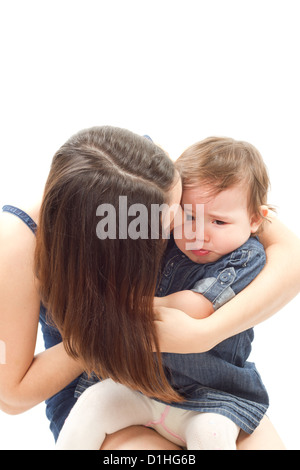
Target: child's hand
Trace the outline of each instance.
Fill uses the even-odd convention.
[[[180,310],[172,308],[162,307],[157,306],[154,310],[156,316],[155,325],[157,329],[159,343],[161,352],[168,352],[184,354],[189,353],[196,353],[204,352],[210,349],[211,347],[207,340],[208,334],[207,336],[205,326],[206,324],[204,319],[200,321],[189,316]]]

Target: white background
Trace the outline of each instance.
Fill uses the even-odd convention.
[[[1,135],[0,160],[0,203],[17,204],[24,208],[39,199],[53,154],[66,139],[82,128],[106,124],[121,126],[141,134],[148,133],[176,159],[188,145],[211,135],[223,135],[250,141],[260,150],[268,166],[272,182],[269,202],[278,206],[279,217],[300,236],[299,205],[299,124],[300,92],[299,52],[300,38],[298,0],[74,0],[0,0],[0,129]],[[274,317],[256,329],[253,357],[269,391],[271,402],[269,415],[289,449],[300,449],[299,368],[298,336],[300,295]],[[42,404],[25,414],[12,417],[0,412],[0,449],[48,449],[54,447]],[[43,348],[39,337],[36,350]]]

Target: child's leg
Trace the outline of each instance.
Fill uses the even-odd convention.
[[[62,429],[57,442],[56,449],[82,449],[99,450],[105,438],[105,434],[110,434],[127,427],[131,425],[144,424],[148,422],[151,417],[151,408],[149,404],[150,399],[120,384],[113,382],[110,378],[88,388],[81,396],[71,411]]]
[[[194,414],[194,413],[185,421],[185,433],[187,445],[187,449],[192,450],[236,450],[236,442],[240,429],[236,424],[227,417],[214,413],[202,413]]]

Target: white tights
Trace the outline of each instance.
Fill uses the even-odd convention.
[[[57,442],[56,449],[76,449],[99,450],[107,434],[110,434],[132,425],[143,425],[151,427],[169,440],[182,447],[192,450],[235,450],[239,427],[228,418],[215,413],[202,413],[185,410],[158,402],[111,380],[107,379],[88,388],[80,397],[70,413],[62,429]]]

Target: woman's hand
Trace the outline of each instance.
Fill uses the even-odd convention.
[[[168,352],[181,354],[204,352],[212,348],[214,344],[210,344],[209,337],[206,330],[206,320],[195,319],[187,315],[180,310],[174,308],[162,307],[157,306],[155,309],[156,318],[155,323],[157,330],[159,343],[161,352]]]

